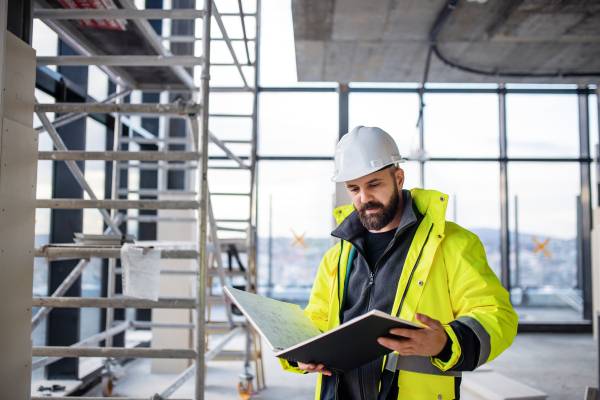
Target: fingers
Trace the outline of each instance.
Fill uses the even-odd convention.
[[[391,339],[383,337],[377,339],[379,344],[391,350],[397,351],[401,355],[411,355],[415,354],[415,349],[412,342],[413,341]]]
[[[430,317],[424,314],[416,313],[415,318],[420,322],[431,328],[437,328],[435,329],[442,327],[442,326],[441,322]]]
[[[409,329],[403,328],[394,328],[390,330],[390,333],[397,336],[401,336],[407,338],[411,338],[415,337],[420,333],[416,330]]]
[[[325,369],[324,368],[323,364],[319,364],[315,369],[315,372],[321,373],[321,374],[329,376],[332,376],[332,372]]]
[[[299,362],[298,363],[298,368],[302,370],[304,370],[310,373],[314,373],[316,372],[321,373],[324,375],[330,376],[332,375],[331,371],[324,369],[324,365],[322,364],[317,364],[311,363],[307,364]]]

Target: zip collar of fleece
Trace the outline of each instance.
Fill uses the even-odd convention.
[[[410,190],[413,204],[415,204],[419,212],[427,218],[438,228],[440,232],[444,232],[445,226],[445,218],[448,201],[448,195],[438,191],[432,190],[428,190],[417,188]],[[333,212],[335,218],[338,225],[346,219],[351,213],[355,211],[353,204],[337,207]]]

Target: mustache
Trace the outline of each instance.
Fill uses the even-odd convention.
[[[359,210],[359,211],[363,212],[370,209],[380,208],[384,208],[384,206],[382,203],[374,201],[369,201],[371,202],[365,203],[363,204]]]

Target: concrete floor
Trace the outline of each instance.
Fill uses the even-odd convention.
[[[512,346],[496,359],[488,364],[496,371],[543,391],[549,394],[548,400],[583,399],[585,386],[598,386],[597,357],[597,346],[591,334],[539,334],[518,334]]]
[[[549,394],[548,400],[583,399],[585,386],[596,386],[597,376],[596,345],[591,335],[567,334],[519,334],[511,348],[489,364],[494,370],[541,390]],[[265,368],[267,388],[254,398],[268,400],[287,398],[310,400],[314,398],[315,375],[300,375],[282,371],[277,360],[268,354],[269,350],[263,346],[265,354]],[[119,381],[115,391],[117,397],[133,396],[140,397],[149,397],[153,394],[162,390],[175,378],[174,374],[150,374],[150,360],[138,360],[125,367],[126,377]],[[242,362],[210,362],[208,365],[206,395],[206,400],[238,399],[236,388],[238,380],[237,376],[242,370]],[[193,381],[189,381],[170,397],[175,398],[193,398]],[[91,396],[99,395],[99,388],[87,394]],[[232,347],[238,347],[242,344],[240,337],[236,343],[232,343]]]

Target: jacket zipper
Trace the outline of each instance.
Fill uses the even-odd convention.
[[[398,308],[397,317],[399,317],[401,310],[409,288],[411,282],[414,274],[419,263],[423,252],[424,248],[426,245],[430,236],[433,226],[433,224],[432,224],[429,231],[425,241],[421,249],[415,264],[412,270],[404,292],[400,303]]]
[[[368,289],[372,286],[374,282],[374,278],[375,274],[374,272],[370,271],[369,283],[368,284],[363,291],[361,295],[361,297],[364,297]]]
[[[369,291],[368,297],[369,295],[368,301],[367,310],[371,310],[370,309],[372,298],[372,290],[368,290],[373,286],[376,273],[377,273],[380,261],[389,250],[394,246],[397,236],[394,237],[380,258],[376,263],[374,267],[373,271],[370,271],[369,282],[363,291],[361,296],[363,296]],[[359,367],[358,373],[359,377],[359,381],[360,397],[363,400],[365,399],[364,388],[364,375],[362,371],[362,367]],[[366,256],[365,259],[366,262]]]

